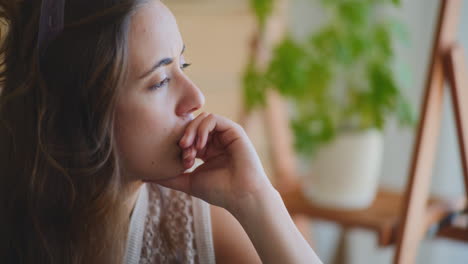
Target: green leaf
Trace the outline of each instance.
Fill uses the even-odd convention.
[[[302,95],[297,99],[303,98],[307,100],[312,100],[316,103],[324,103],[329,91],[329,87],[331,79],[331,71],[329,65],[323,62],[310,58],[308,62],[306,73],[307,78],[305,83],[306,93],[308,94]]]
[[[369,74],[370,90],[373,101],[373,104],[384,109],[391,109],[394,105],[395,99],[398,94],[398,90],[395,83],[392,73],[386,66],[382,64],[374,63],[369,66]]]
[[[372,43],[367,34],[360,34],[356,32],[349,32],[346,37],[345,40],[345,44],[350,50],[351,58],[352,62],[357,60],[366,54],[370,48]]]
[[[336,135],[335,126],[333,123],[332,118],[324,112],[313,115],[300,115],[299,118],[293,119],[291,122],[291,126],[295,136],[295,147],[298,152],[307,155],[312,155],[321,144],[331,141]]]
[[[243,78],[245,101],[249,109],[265,103],[265,94],[267,89],[276,89],[279,93],[293,102],[291,126],[295,136],[295,146],[298,152],[309,156],[314,154],[318,148],[335,138],[337,133],[346,129],[361,130],[372,128],[384,129],[388,117],[396,116],[401,125],[411,125],[414,121],[411,105],[406,101],[400,90],[401,79],[396,79],[391,67],[394,62],[393,39],[409,43],[409,34],[402,23],[382,17],[373,17],[372,11],[385,6],[401,4],[399,0],[320,0],[332,16],[329,22],[316,32],[310,34],[305,43],[296,41],[289,37],[285,38],[273,51],[272,58],[265,72],[256,70],[254,61],[251,61],[244,74]],[[251,0],[251,5],[262,28],[273,9],[274,0]],[[406,75],[410,71],[402,70]]]
[[[311,155],[314,151],[319,143],[317,140],[314,140],[314,136],[308,131],[305,125],[305,122],[301,122],[293,121],[291,123],[291,127],[294,134],[294,146],[297,151],[306,155]]]
[[[382,58],[386,59],[392,56],[393,52],[391,40],[391,36],[390,32],[388,28],[385,24],[377,24],[374,28],[375,49],[377,53],[377,55],[382,57]]]
[[[312,36],[310,42],[316,53],[320,54],[324,58],[336,58],[338,49],[340,49],[339,44],[340,40],[338,30],[334,27],[326,27],[317,33]]]
[[[297,98],[305,95],[307,91],[308,67],[307,62],[307,55],[304,49],[297,43],[290,38],[286,38],[275,48],[273,56],[267,72],[267,78],[278,91],[283,95]]]
[[[268,83],[264,75],[263,75],[255,69],[255,64],[253,59],[248,65],[243,75],[244,100],[248,112],[256,107],[265,104],[266,90],[268,86]]]
[[[336,62],[348,66],[354,63],[369,52],[369,50],[373,43],[374,39],[371,38],[367,32],[362,33],[352,29],[344,31],[340,31],[336,26],[331,26],[323,29],[311,36],[309,44],[312,46],[313,53],[326,63],[331,62]]]
[[[339,3],[337,9],[338,11],[338,15],[342,20],[345,26],[352,28],[357,26],[361,26],[369,23],[370,9],[370,5],[362,1],[343,1]]]
[[[273,10],[274,2],[276,0],[250,0],[250,5],[254,12],[257,18],[259,24],[262,28],[265,24],[266,20]]]

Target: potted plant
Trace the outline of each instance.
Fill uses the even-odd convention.
[[[255,57],[251,56],[243,77],[245,105],[249,110],[265,103],[265,93],[270,89],[274,89],[291,102],[291,125],[295,138],[295,147],[299,154],[312,158],[312,174],[304,180],[305,194],[316,203],[332,207],[359,208],[367,207],[372,201],[376,192],[383,148],[382,131],[390,118],[396,118],[403,127],[414,124],[414,118],[409,105],[401,92],[400,85],[392,69],[394,62],[394,54],[393,43],[396,38],[403,42],[409,42],[403,24],[377,12],[387,5],[399,6],[399,0],[322,0],[323,5],[329,16],[328,22],[304,41],[298,41],[287,35],[281,43],[274,49],[271,60],[265,70],[258,70],[255,66]],[[265,21],[272,9],[274,0],[251,0],[251,5],[259,21],[260,34],[264,29]]]

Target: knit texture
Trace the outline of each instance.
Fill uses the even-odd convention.
[[[215,264],[209,209],[209,205],[203,201],[183,193],[153,184],[145,184],[140,191],[139,196],[132,215],[129,230],[125,263],[138,263],[143,264],[162,263]]]

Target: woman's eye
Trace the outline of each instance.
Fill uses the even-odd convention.
[[[167,84],[170,80],[170,78],[165,78],[164,80],[150,87],[150,90],[155,90],[160,88]]]
[[[148,89],[152,90],[156,90],[162,87],[167,84],[170,80],[170,78],[165,78],[164,80],[156,84],[155,84]],[[191,63],[183,63],[180,68],[183,70],[191,65]]]
[[[181,65],[181,69],[183,70],[191,65],[191,63],[185,63]]]

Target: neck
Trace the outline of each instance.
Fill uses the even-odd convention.
[[[125,184],[125,192],[127,197],[125,199],[126,215],[127,215],[129,219],[131,216],[137,200],[140,188],[144,182],[140,181],[132,181]]]

